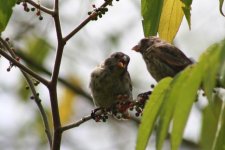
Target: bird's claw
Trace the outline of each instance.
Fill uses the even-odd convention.
[[[96,121],[97,122],[102,122],[100,121],[105,122],[106,122],[106,121],[108,118],[107,110],[104,108],[101,107],[97,108],[93,110],[92,109],[91,115],[92,119]]]

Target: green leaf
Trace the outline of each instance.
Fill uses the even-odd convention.
[[[158,30],[160,19],[162,9],[164,0],[141,0],[141,11],[143,19],[142,24],[144,32],[145,37],[147,37],[151,35],[156,35]]]
[[[189,75],[191,71],[191,67],[187,67],[184,71],[176,76],[175,77],[172,81],[170,86],[170,90],[168,91],[167,91],[166,95],[163,100],[164,102],[162,106],[161,111],[159,122],[159,126],[157,129],[156,146],[158,150],[161,150],[163,146],[164,141],[168,134],[168,131],[171,119],[174,112],[175,107],[176,103],[181,99],[177,99],[178,90],[182,87],[182,84],[186,82],[186,79]]]
[[[10,18],[12,13],[12,9],[15,4],[16,4],[17,0],[0,0],[0,34],[4,31]]]
[[[47,55],[50,49],[50,45],[49,44],[45,39],[36,37],[34,38],[33,38],[29,40],[28,39],[27,48],[27,55],[33,59],[33,61],[34,61],[42,65],[43,64],[45,59],[48,55]]]
[[[186,6],[182,7],[184,14],[189,26],[189,29],[191,29],[191,8],[192,0],[181,0],[184,4]]]
[[[219,116],[221,110],[222,102],[217,95],[214,99],[213,103],[204,108],[203,113],[202,129],[201,132],[201,139],[200,141],[201,149],[208,150],[212,150],[212,148],[216,133],[218,124]],[[223,144],[224,142],[224,137],[223,139]]]
[[[168,87],[172,79],[168,77],[160,81],[154,89],[153,93],[152,93],[148,102],[147,103],[143,112],[143,114],[140,126],[138,132],[138,136],[137,141],[136,150],[145,150],[147,144],[150,136],[154,127],[158,114],[160,110],[161,105],[163,101],[163,98]]]
[[[163,39],[171,43],[173,40],[176,34],[177,33],[183,18],[184,13],[183,13],[182,9],[183,3],[179,0],[164,0],[163,8],[162,10],[159,27],[158,33],[159,31],[159,36]]]
[[[197,97],[197,93],[201,83],[203,74],[204,74],[203,68],[204,64],[200,63],[197,64],[189,67],[193,67],[190,72],[188,72],[184,75],[183,74],[186,72],[182,72],[182,75],[185,76],[187,76],[186,77],[185,81],[176,81],[178,82],[182,82],[183,84],[178,88],[177,89],[176,97],[173,97],[178,99],[178,101],[176,105],[175,110],[173,117],[173,125],[172,129],[171,142],[172,150],[177,150],[179,147],[182,140],[183,134],[187,121],[191,108]]]
[[[225,14],[224,14],[222,9],[224,1],[225,0],[219,0],[219,9],[221,14],[225,17]]]
[[[224,143],[225,135],[225,103],[223,100],[222,104],[223,102],[222,107],[220,113],[218,122],[217,127],[217,133],[219,134],[216,134],[215,141],[214,140],[215,144],[214,150],[225,150],[225,141]]]
[[[215,88],[217,80],[218,80],[218,76],[225,60],[225,40],[222,41],[222,42],[214,44],[207,49],[206,53],[204,53],[201,57],[200,61],[202,61],[205,65],[204,72],[208,72],[204,75],[203,87],[209,102],[212,102],[212,97],[213,89]]]

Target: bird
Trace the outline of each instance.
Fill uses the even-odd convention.
[[[91,73],[91,77],[89,85],[95,106],[107,109],[111,107],[119,101],[120,102],[132,101],[133,100],[132,91],[132,85],[130,76],[128,70],[128,65],[130,60],[129,56],[121,52],[114,52],[99,65],[96,67],[94,69]],[[124,110],[123,115],[127,116],[128,118],[127,110]]]
[[[169,43],[155,36],[149,36],[151,37],[146,37],[140,40],[138,44],[131,49],[137,52],[140,52],[146,64],[147,69],[148,71],[154,79],[158,82],[162,79],[166,77],[173,77],[188,66],[194,63],[194,61],[187,57],[180,49]]]

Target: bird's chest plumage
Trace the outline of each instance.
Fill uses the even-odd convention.
[[[95,105],[104,107],[108,107],[112,105],[117,99],[117,96],[121,94],[127,94],[130,98],[132,94],[129,86],[130,86],[129,82],[130,84],[129,78],[126,78],[126,72],[125,74],[121,76],[115,75],[109,72],[104,72],[106,73],[102,73],[101,76],[96,77],[96,79],[94,83],[92,83],[92,90],[96,91],[94,92],[92,92],[95,103]]]

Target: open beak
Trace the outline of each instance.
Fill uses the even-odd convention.
[[[138,45],[136,45],[131,49],[137,52],[140,52],[140,46]]]
[[[118,67],[122,68],[126,68],[130,60],[131,59],[127,56],[123,56],[120,61],[119,61],[117,65],[118,65]]]

